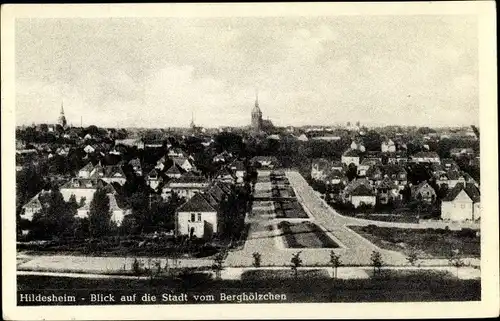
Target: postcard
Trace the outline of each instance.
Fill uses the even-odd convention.
[[[6,320],[274,319],[315,318],[422,318],[499,316],[497,103],[495,13],[493,1],[360,3],[307,3],[6,5],[2,7],[2,233],[3,312]]]

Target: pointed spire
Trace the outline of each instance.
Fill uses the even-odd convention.
[[[61,103],[61,109],[60,114],[63,115],[64,115],[63,102],[62,100]]]
[[[258,107],[259,106],[258,101],[258,89],[256,89],[256,95],[255,106]]]

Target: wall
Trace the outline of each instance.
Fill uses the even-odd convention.
[[[177,215],[177,231],[179,235],[190,235],[190,228],[194,226],[194,235],[199,238],[204,237],[205,225],[207,223],[213,227],[213,232],[217,234],[217,216],[216,212],[179,212]],[[191,214],[195,214],[195,222],[190,222],[191,218]],[[201,221],[198,221],[198,213],[201,213]]]

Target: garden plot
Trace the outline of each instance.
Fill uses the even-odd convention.
[[[294,224],[284,221],[278,224],[284,243],[287,248],[337,248],[340,246],[334,241],[317,225],[311,222],[303,222]]]
[[[302,207],[300,203],[296,201],[274,201],[274,206],[277,218],[301,219],[308,219],[309,217]]]

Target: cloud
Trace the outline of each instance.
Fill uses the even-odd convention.
[[[16,28],[16,65],[17,123],[52,121],[58,116],[60,101],[64,99],[68,119],[79,121],[82,114],[85,122],[94,122],[98,125],[148,126],[167,127],[188,125],[193,111],[197,123],[207,126],[248,124],[257,87],[264,117],[270,117],[276,124],[328,124],[347,121],[440,124],[467,123],[478,119],[477,76],[477,22],[469,17],[432,16],[351,17],[182,19],[153,18],[149,19],[34,19],[18,21]]]

